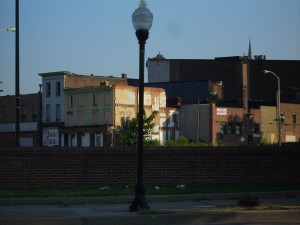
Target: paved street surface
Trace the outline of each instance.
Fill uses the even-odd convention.
[[[265,208],[254,210],[246,210],[236,206],[237,200],[230,199],[230,196],[223,196],[223,199],[216,199],[216,197],[209,196],[204,197],[198,195],[176,196],[147,196],[150,211],[140,212],[129,212],[129,207],[133,197],[77,198],[50,198],[0,199],[0,225],[59,225],[121,225],[125,224],[136,225],[192,225],[201,224],[218,225],[222,224],[247,225],[274,225],[282,224],[293,225],[300,224],[300,198],[298,193],[294,193],[288,198],[281,197],[276,193],[274,198],[265,198],[261,200]]]

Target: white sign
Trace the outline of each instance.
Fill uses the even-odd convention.
[[[227,109],[225,108],[217,108],[217,115],[227,115]]]
[[[43,146],[55,146],[59,145],[59,133],[57,128],[44,128],[43,131]]]

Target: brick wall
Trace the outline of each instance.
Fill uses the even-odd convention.
[[[249,148],[234,148],[230,147],[206,148],[160,148],[146,149],[144,155],[144,179],[145,185],[174,186],[182,183],[189,186],[210,185],[220,184],[225,185],[264,184],[272,185],[285,183],[300,184],[300,151],[295,148]],[[134,186],[136,182],[137,153],[134,149],[110,148],[93,148],[89,149],[83,148],[22,148],[16,149],[12,147],[0,149],[0,188],[33,187],[60,187],[118,185]]]

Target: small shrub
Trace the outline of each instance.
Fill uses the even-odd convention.
[[[186,146],[190,143],[189,142],[188,138],[184,137],[185,136],[180,136],[176,141],[176,145],[181,146]]]
[[[150,140],[144,144],[147,146],[161,146],[161,144],[159,140],[155,139],[151,140]]]
[[[196,143],[197,142],[192,142],[187,138],[184,136],[180,136],[176,141],[174,140],[170,140],[166,142],[165,146],[195,146],[193,147],[198,146],[202,147],[209,146],[211,145],[209,144],[204,142],[200,142]]]
[[[260,146],[275,146],[278,144],[276,143],[271,143],[267,141],[269,140],[263,139],[260,144]]]
[[[246,195],[242,197],[243,198],[239,200],[237,204],[238,206],[249,207],[254,207],[260,205],[260,201],[258,197],[250,195]]]

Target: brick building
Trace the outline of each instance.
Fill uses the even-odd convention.
[[[157,56],[147,61],[148,75],[148,85],[152,85],[166,88],[167,98],[173,98],[174,92],[182,101],[180,108],[180,134],[185,136],[194,141],[203,141],[211,143],[215,145],[219,142],[223,142],[231,144],[246,144],[250,141],[256,145],[263,141],[270,143],[274,143],[278,142],[278,131],[276,119],[276,103],[277,79],[271,75],[266,75],[261,72],[264,70],[270,70],[276,73],[280,77],[281,85],[281,112],[285,113],[288,118],[282,126],[282,142],[295,142],[300,140],[300,125],[297,119],[297,114],[300,115],[300,75],[300,61],[280,60],[266,60],[265,56],[251,57],[224,57],[211,60],[167,59],[160,54]],[[195,87],[195,83],[203,83],[195,93],[192,86],[186,87],[187,82],[191,82]],[[204,102],[199,100],[199,96],[208,96],[210,101]],[[221,84],[218,89],[213,90],[219,85],[209,87],[204,83]],[[210,94],[212,91],[217,94],[214,99]]]
[[[41,93],[37,93],[35,94],[31,94],[21,95],[20,98],[20,146],[39,146],[41,141],[40,134],[40,128],[41,98]],[[11,146],[15,145],[15,132],[16,110],[16,100],[15,96],[1,96],[0,99],[0,146]]]
[[[300,60],[266,60],[265,57],[257,57],[257,59],[248,59],[248,56],[243,57],[239,56],[233,57],[221,57],[213,59],[166,59],[160,54],[153,58],[147,60],[148,77],[148,83],[165,82],[178,82],[187,81],[208,80],[217,82],[222,81],[224,88],[224,102],[233,103],[239,107],[245,107],[248,100],[260,101],[270,103],[270,102],[276,103],[277,80],[273,77],[262,73],[263,70],[270,70],[277,74],[281,80],[281,101],[285,103],[300,103]]]

